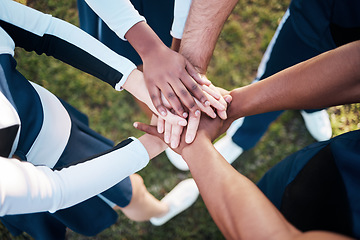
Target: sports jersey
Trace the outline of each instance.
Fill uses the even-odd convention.
[[[289,7],[292,17],[292,22],[295,30],[300,38],[310,46],[320,51],[324,52],[349,42],[360,39],[360,1],[356,0],[292,0]]]
[[[3,104],[0,110],[0,156],[8,158],[14,155],[35,165],[44,165],[58,170],[88,159],[95,155],[105,151],[111,151],[114,143],[89,128],[86,116],[42,87],[27,80],[16,68],[16,62],[13,57],[15,45],[26,50],[54,57],[77,68],[95,76],[119,90],[136,66],[129,60],[115,53],[95,39],[73,25],[10,0],[0,0],[0,98]],[[88,179],[91,175],[72,176],[76,171],[66,169],[65,173],[45,171],[29,171],[33,174],[38,173],[43,177],[45,188],[36,181],[36,176],[27,173],[28,168],[25,167],[22,182],[30,180],[28,188],[19,188],[19,202],[33,196],[36,203],[27,210],[26,206],[17,208],[20,203],[5,197],[10,193],[15,193],[11,187],[2,189],[1,215],[7,214],[0,219],[14,236],[24,231],[36,239],[64,239],[66,227],[85,235],[94,235],[116,222],[117,214],[104,200],[108,199],[114,204],[124,207],[131,201],[132,189],[130,179],[126,176],[144,167],[149,160],[140,143],[129,139],[122,143],[110,156],[122,157],[116,160],[122,170],[118,179],[114,177],[111,181],[95,178],[93,182]],[[45,207],[54,212],[8,215],[24,211],[35,212],[40,203],[39,194],[46,196]],[[91,188],[101,191],[110,182],[115,185],[98,196]],[[15,172],[23,165],[9,164],[4,164],[13,168]],[[71,185],[78,185],[77,196],[73,195],[75,188],[66,189]],[[80,187],[87,182],[88,186],[79,192]],[[87,200],[75,205],[82,198]],[[130,162],[123,158],[131,156]],[[2,186],[9,184],[9,182],[1,182]],[[54,188],[54,192],[49,194],[50,188]],[[132,154],[128,155],[129,152],[137,153],[136,157]],[[49,176],[56,176],[55,179],[50,180]],[[92,175],[96,168],[88,168],[93,170]]]
[[[289,156],[269,170],[259,182],[258,186],[272,202],[281,212],[289,222],[302,231],[317,230],[323,230],[335,232],[357,238],[360,238],[360,207],[359,203],[360,197],[360,130],[356,130],[333,138],[327,141],[315,143]]]

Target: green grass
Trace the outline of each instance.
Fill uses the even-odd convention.
[[[50,57],[40,56],[17,49],[18,68],[28,79],[40,84],[82,111],[89,116],[91,127],[108,138],[118,142],[130,136],[138,137],[143,134],[131,127],[134,121],[147,121],[146,117],[127,92],[117,92],[106,84],[88,75],[66,65]],[[249,84],[255,76],[258,65],[265,50],[290,0],[239,0],[238,4],[226,23],[220,37],[210,64],[208,76],[216,85],[224,87],[228,90]],[[154,227],[149,222],[139,223],[128,220],[120,211],[118,222],[93,238],[87,238],[70,231],[66,234],[68,240],[82,239],[223,239],[222,235],[214,223],[200,197],[193,206],[161,227]],[[279,119],[274,122],[256,147],[242,154],[233,166],[256,183],[268,169],[288,155],[315,141],[309,134],[298,111],[286,111]],[[162,154],[150,162],[146,168],[139,172],[143,178],[150,192],[156,197],[160,199],[175,186],[178,182],[192,176],[187,172],[183,172],[178,170],[170,164],[165,155]],[[360,127],[359,122],[360,104],[334,107],[328,110],[331,118],[334,136]],[[29,4],[35,8],[71,22],[78,25],[76,6],[76,0],[28,0]],[[31,239],[26,234],[13,238],[0,224],[0,239]]]

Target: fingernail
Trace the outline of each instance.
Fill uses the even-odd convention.
[[[178,120],[178,125],[182,126],[186,126],[187,124],[188,123],[184,120],[185,121],[181,120],[179,122]]]
[[[138,124],[137,123],[133,123],[133,125],[136,129],[138,126]]]
[[[171,146],[172,148],[176,148],[178,146],[173,142],[171,142]]]
[[[225,96],[224,98],[227,103],[231,103],[232,99],[230,96]]]
[[[166,111],[162,110],[160,112],[162,116],[166,116]]]
[[[201,113],[200,112],[198,109],[195,113],[195,116],[198,117],[199,117]]]
[[[205,101],[205,106],[210,106],[210,102],[209,101]]]
[[[187,118],[188,114],[185,112],[182,114],[184,118]]]
[[[192,137],[190,136],[186,136],[186,140],[185,138],[186,143],[191,143],[192,141]]]

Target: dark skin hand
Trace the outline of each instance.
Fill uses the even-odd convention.
[[[200,112],[198,107],[194,100],[194,97],[205,106],[209,104],[206,96],[199,85],[207,84],[211,83],[202,79],[194,67],[180,54],[168,48],[145,22],[138,22],[126,33],[125,37],[139,54],[143,61],[143,70],[145,79],[153,104],[159,113],[166,117],[166,112],[165,107],[161,99],[161,92],[178,115],[186,118],[188,115],[187,110],[194,112]]]

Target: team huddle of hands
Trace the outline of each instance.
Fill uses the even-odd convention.
[[[152,123],[157,125],[153,126],[137,122],[133,125],[138,129],[148,133],[162,138],[164,142],[174,149],[179,147],[179,144],[189,144],[193,142],[200,125],[202,129],[207,128],[215,130],[219,127],[210,127],[211,119],[218,119],[217,123],[213,124],[219,124],[220,120],[227,120],[227,108],[232,99],[228,91],[214,86],[205,75],[198,74],[189,63],[187,66],[187,73],[181,78],[177,80],[167,82],[164,87],[160,81],[156,82],[150,82],[145,79],[151,100],[154,107],[155,111],[150,107],[154,111],[155,123],[153,119]],[[201,117],[201,111],[206,115]],[[215,137],[210,138],[214,141]],[[158,87],[152,87],[157,84]],[[220,134],[215,134],[216,137]],[[192,69],[190,72],[188,69]]]

